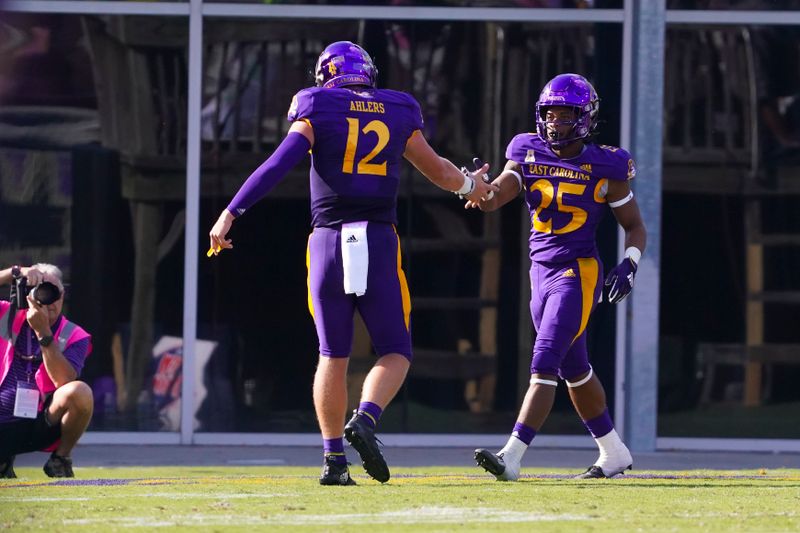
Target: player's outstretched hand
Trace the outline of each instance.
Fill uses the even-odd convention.
[[[207,256],[218,255],[224,249],[228,249],[233,248],[232,240],[226,238],[235,217],[226,209],[224,209],[209,233],[210,241],[210,247]]]
[[[620,264],[616,266],[610,271],[605,280],[605,285],[607,292],[607,298],[610,303],[618,303],[626,298],[630,293],[633,287],[635,275],[638,267],[636,263],[628,257],[625,257]]]
[[[499,189],[496,185],[491,184],[491,180],[488,175],[489,165],[484,163],[478,158],[474,158],[473,163],[475,164],[476,170],[469,172],[465,168],[461,170],[475,181],[475,186],[472,192],[464,197],[467,201],[466,207],[477,207],[480,201],[485,200],[490,200]]]

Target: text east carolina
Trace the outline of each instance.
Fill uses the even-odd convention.
[[[384,105],[380,102],[367,101],[350,101],[350,111],[368,112],[375,113],[385,113]]]
[[[544,176],[560,177],[568,179],[583,180],[591,180],[591,175],[571,169],[561,167],[542,164],[531,164],[527,166],[529,174]]]

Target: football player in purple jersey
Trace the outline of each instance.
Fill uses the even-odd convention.
[[[210,255],[233,246],[227,235],[233,222],[272,188],[293,167],[311,153],[310,177],[312,228],[307,250],[308,284],[308,304],[319,338],[319,360],[312,394],[324,444],[324,462],[321,485],[354,485],[344,453],[343,436],[357,450],[370,477],[385,483],[391,475],[373,434],[381,414],[403,384],[412,358],[410,331],[410,296],[401,264],[399,239],[395,230],[398,187],[403,157],[409,161],[434,184],[476,202],[499,190],[482,179],[488,164],[472,173],[460,171],[448,160],[437,155],[422,135],[423,122],[419,104],[410,94],[376,87],[377,70],[366,51],[347,40],[326,46],[315,66],[316,87],[300,90],[293,99],[287,116],[293,126],[273,154],[248,178],[210,231]],[[360,404],[350,421],[344,426],[347,402],[346,375],[353,334],[353,319],[356,308],[364,320],[378,358],[364,382]]]
[[[604,277],[608,302],[619,303],[631,292],[638,264],[646,243],[646,231],[629,183],[636,173],[635,164],[630,154],[621,148],[592,143],[597,123],[599,99],[592,85],[582,75],[561,73],[546,84],[536,104],[536,132],[516,135],[507,146],[505,170],[492,182],[501,189],[488,199],[467,202],[466,207],[490,211],[500,208],[523,192],[531,214],[530,254],[531,314],[537,333],[532,355],[530,384],[510,438],[497,454],[483,448],[475,451],[476,462],[499,480],[516,480],[519,475],[521,458],[551,411],[559,378],[565,381],[573,405],[597,444],[600,452],[597,462],[577,477],[582,479],[612,477],[632,467],[632,456],[615,430],[608,411],[603,386],[589,365],[586,342],[586,326],[593,309],[602,297],[603,268],[599,259],[595,236],[597,226],[609,207],[625,233],[625,258]]]

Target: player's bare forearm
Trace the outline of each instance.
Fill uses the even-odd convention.
[[[635,247],[643,253],[646,247],[647,235],[646,228],[644,224],[636,200],[632,198],[629,202],[622,206],[613,210],[616,219],[625,232],[625,248]]]
[[[438,155],[429,145],[421,133],[417,130],[407,142],[404,157],[410,162],[430,181],[440,188],[452,192],[457,192],[472,200],[488,197],[492,193],[496,192],[495,187],[484,182],[481,177],[490,167],[485,165],[473,172],[468,172],[466,177],[451,161]],[[460,191],[466,187],[467,191]]]
[[[639,251],[644,252],[646,246],[647,234],[636,199],[632,196],[622,205],[611,209],[616,219],[625,232],[625,248],[636,247]],[[607,199],[610,204],[627,198],[631,192],[628,182],[610,181],[607,195]]]
[[[463,175],[457,167],[450,161],[441,157],[430,147],[422,134],[416,131],[407,142],[404,157],[431,182],[444,190],[453,191],[460,188],[464,180]]]
[[[447,191],[453,191],[459,189],[462,185],[464,181],[464,177],[460,170],[448,159],[438,156],[439,162],[438,168],[429,174],[423,172],[427,179],[439,187]]]
[[[625,248],[634,247],[638,248],[640,251],[644,252],[646,245],[647,235],[645,226],[641,223],[632,227],[623,227],[625,232]]]

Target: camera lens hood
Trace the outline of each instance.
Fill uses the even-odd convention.
[[[57,301],[61,296],[61,292],[55,284],[45,281],[34,287],[31,291],[31,295],[35,301],[42,305],[49,305]]]

